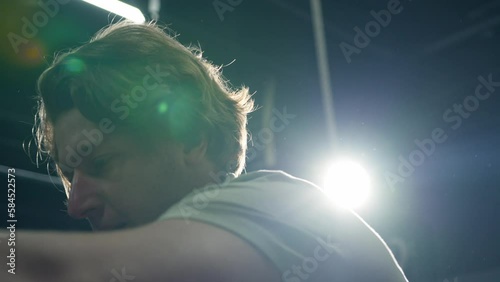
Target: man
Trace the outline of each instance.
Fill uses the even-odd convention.
[[[39,152],[53,159],[66,191],[69,215],[77,219],[88,218],[96,233],[17,232],[16,274],[0,273],[0,281],[241,281],[359,281],[402,282],[407,280],[388,248],[379,236],[353,212],[336,208],[314,184],[281,172],[269,171],[241,174],[244,167],[247,138],[247,115],[254,107],[247,88],[232,90],[215,67],[201,57],[201,53],[184,47],[154,24],[135,24],[122,21],[101,31],[87,44],[58,56],[50,67],[40,76],[38,85],[39,99],[38,122],[35,127]]]

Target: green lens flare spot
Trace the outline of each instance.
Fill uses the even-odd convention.
[[[83,61],[79,59],[75,58],[69,58],[65,63],[66,69],[70,72],[75,73],[79,73],[83,71],[85,67],[85,65]]]
[[[168,108],[168,104],[165,102],[163,102],[159,104],[158,107],[158,113],[163,114],[167,112]]]

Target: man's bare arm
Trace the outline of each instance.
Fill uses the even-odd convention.
[[[16,275],[10,274],[4,271],[0,274],[0,281],[38,282],[47,281],[55,282],[106,281],[197,281],[201,280],[206,281],[280,281],[280,275],[265,258],[243,240],[226,231],[203,223],[192,221],[188,223],[182,220],[167,220],[138,228],[119,231],[95,233],[31,232],[18,231],[16,243]],[[2,243],[2,254],[7,254],[7,245]]]

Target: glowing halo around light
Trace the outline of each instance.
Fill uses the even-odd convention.
[[[366,170],[359,164],[350,160],[343,159],[334,162],[328,169],[325,175],[323,189],[332,200],[339,205],[345,208],[356,208],[362,205],[367,200],[370,193],[370,188],[371,184],[370,177]]]

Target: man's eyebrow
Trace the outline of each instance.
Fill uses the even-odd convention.
[[[81,162],[79,163],[84,163],[86,160],[95,155],[99,153],[99,150],[112,150],[112,147],[107,147],[105,146],[113,142],[108,138],[103,138],[103,140],[97,145],[92,144],[91,147],[91,151],[89,155],[83,156],[81,155],[77,152],[79,158],[81,158]],[[52,160],[58,165],[61,167],[63,166],[69,168],[73,169],[75,168],[67,164],[59,158],[59,151],[57,148],[57,144],[54,140],[53,152],[51,155]],[[80,139],[79,142],[81,141]]]

